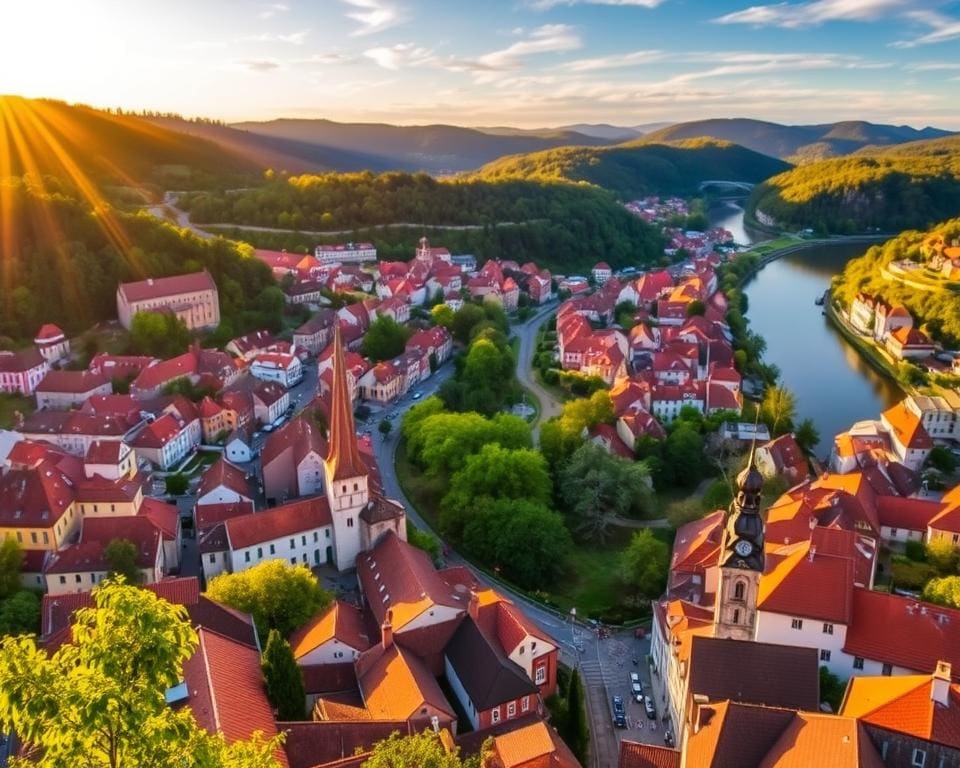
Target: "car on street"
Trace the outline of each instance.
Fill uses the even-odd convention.
[[[631,691],[634,698],[637,703],[642,703],[644,699],[642,684],[639,682],[633,682],[631,685]]]
[[[643,701],[646,714],[649,719],[656,719],[656,712],[651,696],[646,696]]]
[[[413,394],[412,400],[418,400],[422,397],[423,393],[419,391],[418,391]]]
[[[612,700],[615,726],[619,728],[626,728],[627,726],[623,698],[617,694]]]

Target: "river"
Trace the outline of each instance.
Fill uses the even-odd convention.
[[[799,419],[811,417],[822,437],[816,449],[817,456],[829,455],[833,436],[849,427],[855,421],[879,417],[880,412],[899,400],[903,394],[895,384],[868,365],[828,321],[814,301],[829,285],[832,277],[840,271],[847,261],[862,254],[868,246],[848,244],[832,246],[815,246],[796,254],[778,259],[767,265],[747,285],[748,317],[752,329],[766,339],[765,361],[777,365],[782,373],[782,383],[795,394]],[[710,226],[722,226],[733,232],[736,242],[753,242],[750,232],[744,228],[742,208],[737,203],[720,203],[710,209]]]

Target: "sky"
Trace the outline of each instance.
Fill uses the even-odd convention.
[[[933,0],[539,0],[0,0],[0,92],[135,110],[146,109],[234,121],[290,117],[411,124],[437,123],[535,128],[587,122],[626,125],[741,116],[790,123],[817,123],[848,119],[960,129],[960,2]]]

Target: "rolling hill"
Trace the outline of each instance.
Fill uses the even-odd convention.
[[[13,96],[0,96],[0,178],[28,174],[54,176],[77,185],[89,182],[98,185],[139,186],[143,184],[176,185],[180,188],[205,185],[215,178],[236,178],[261,170],[254,162],[216,143],[169,130],[132,115],[114,113],[52,100],[36,100]]]
[[[868,146],[891,145],[920,140],[933,139],[951,135],[948,131],[928,127],[919,130],[906,126],[881,125],[862,121],[841,122],[828,124],[791,126],[744,118],[712,119],[679,123],[650,133],[645,138],[655,141],[669,141],[699,137],[709,137],[729,141],[767,155],[784,159],[794,163],[809,162],[830,157],[846,155]]]
[[[728,142],[705,139],[660,143],[653,140],[643,139],[608,147],[565,147],[528,154],[506,157],[488,164],[470,177],[495,182],[513,179],[547,182],[584,182],[609,189],[622,198],[630,198],[648,194],[690,194],[695,192],[700,181],[718,179],[757,183],[790,167],[787,163]]]
[[[321,165],[311,170],[401,170],[448,174],[475,169],[501,156],[567,145],[595,145],[608,143],[604,140],[569,131],[529,131],[493,128],[481,130],[450,125],[402,126],[374,123],[341,123],[320,119],[279,119],[267,122],[249,122],[233,124],[232,128],[259,136],[311,145],[328,157],[344,152],[359,157],[360,161]]]
[[[782,227],[809,227],[825,233],[851,233],[875,230],[888,232],[929,225],[960,213],[960,134],[949,137],[908,143],[890,147],[869,147],[847,157],[834,158],[799,166],[769,179],[753,191],[748,206],[762,221],[767,215]]]

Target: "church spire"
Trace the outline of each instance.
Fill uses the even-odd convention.
[[[760,509],[763,479],[755,464],[755,440],[754,438],[747,465],[737,477],[737,490],[726,525],[721,556],[721,566],[754,571],[762,574],[764,567],[764,523]]]
[[[339,323],[335,325],[333,360],[333,378],[330,409],[329,450],[327,462],[331,477],[336,480],[367,475],[366,467],[361,458],[356,437],[351,395],[348,383]]]

